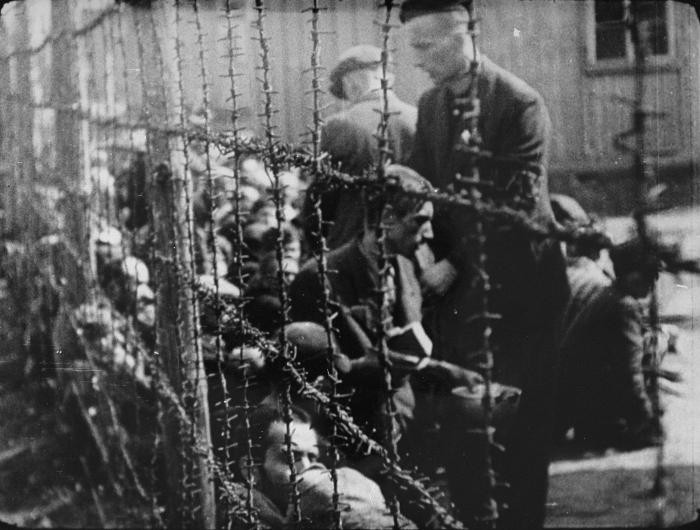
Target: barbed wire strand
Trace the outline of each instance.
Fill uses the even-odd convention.
[[[245,524],[247,528],[254,530],[259,529],[259,518],[254,503],[255,480],[253,452],[253,442],[251,438],[250,412],[252,408],[249,397],[250,379],[249,375],[250,369],[244,358],[244,343],[240,342],[239,357],[242,367],[242,378],[240,414],[239,419],[245,434],[245,469],[244,478],[246,487],[245,506]],[[227,76],[229,83],[229,96],[228,101],[231,106],[230,116],[232,131],[235,137],[239,134],[240,95],[237,89],[236,78],[240,75],[237,71],[235,64],[236,58],[241,55],[234,33],[238,28],[234,21],[234,12],[230,0],[226,0],[225,7],[227,55]],[[238,149],[233,150],[233,168],[234,190],[233,194],[234,236],[233,261],[236,278],[236,285],[242,290],[246,280],[243,269],[245,252],[242,229],[244,212],[241,211],[241,176],[240,171],[241,155]],[[245,313],[246,298],[242,295],[236,302],[236,306],[242,317]],[[242,335],[244,330],[240,326],[238,332]],[[237,452],[241,452],[241,448],[237,448]]]
[[[202,354],[202,349],[200,331],[200,310],[196,295],[197,274],[195,241],[196,237],[192,206],[193,202],[192,194],[194,189],[191,176],[192,160],[187,137],[181,137],[181,149],[184,160],[182,171],[183,185],[185,200],[185,212],[186,232],[189,260],[185,265],[186,282],[190,287],[190,300],[193,336],[192,338],[195,356],[196,370],[199,370],[199,360]],[[182,14],[181,0],[175,0],[174,4],[175,16],[175,50],[177,78],[178,111],[181,129],[185,129],[186,120],[185,115],[183,54],[183,46],[181,38]],[[184,372],[183,389],[189,400],[189,408],[192,420],[195,416],[197,407],[195,386],[197,381],[191,381],[189,375],[191,360],[182,360]],[[187,434],[188,439],[192,439],[196,434],[194,427],[195,423],[193,419]],[[182,478],[189,487],[195,487],[189,482],[193,479],[191,474]],[[194,504],[193,492],[190,492],[188,500]],[[193,468],[189,465],[190,473]],[[191,518],[196,514],[192,513]]]
[[[334,406],[338,399],[338,390],[339,378],[335,363],[335,351],[333,339],[333,323],[335,313],[331,306],[330,287],[328,276],[329,271],[326,256],[328,250],[324,233],[324,223],[322,207],[322,194],[313,192],[311,199],[315,220],[315,244],[312,250],[317,261],[318,280],[321,287],[321,309],[326,342],[327,373],[330,385],[328,393],[331,406]],[[312,123],[309,129],[310,137],[308,144],[312,158],[315,162],[312,175],[314,186],[321,177],[320,162],[322,157],[321,140],[323,122],[322,115],[322,98],[325,92],[322,88],[320,76],[323,69],[320,59],[321,43],[320,16],[321,8],[318,0],[312,0],[312,5],[306,10],[311,12],[311,34],[312,48],[310,60],[311,86],[310,92],[312,99]],[[337,443],[338,431],[336,424],[332,424],[328,441],[329,445],[328,458],[329,456],[330,477],[333,487],[331,508],[332,512],[333,528],[338,530],[342,529],[340,498],[337,470],[340,456]]]
[[[485,493],[485,503],[481,508],[482,512],[476,514],[478,526],[485,528],[495,528],[499,518],[498,502],[495,496],[495,488],[496,484],[491,452],[494,445],[492,420],[494,401],[492,389],[494,358],[490,339],[492,332],[491,322],[501,317],[490,311],[490,300],[491,282],[487,268],[486,239],[485,227],[482,219],[477,217],[472,224],[472,233],[473,251],[467,267],[477,273],[476,287],[479,291],[479,306],[475,317],[481,328],[480,337],[479,369],[484,381],[484,392],[481,402],[483,417],[483,425],[480,434],[486,438],[484,486],[488,489]],[[471,154],[481,149],[481,137],[479,129],[479,120],[481,112],[480,100],[478,96],[478,73],[480,64],[479,51],[477,47],[478,26],[475,8],[472,3],[469,7],[469,28],[472,57],[470,62],[469,75],[471,79],[467,96],[464,100],[455,102],[461,111],[462,125],[469,138],[464,143],[471,149],[466,156],[467,164],[465,174],[457,173],[455,177],[455,190],[475,200],[480,200],[482,193],[480,188],[481,180],[477,161]]]
[[[153,430],[153,441],[150,447],[151,455],[149,463],[149,476],[151,511],[151,524],[158,528],[164,528],[165,524],[162,517],[163,509],[158,503],[158,480],[156,469],[161,443],[159,429],[162,424],[163,412],[160,402],[156,402],[156,423]],[[130,111],[131,91],[129,84],[126,47],[124,33],[124,3],[119,5],[116,17],[117,31],[115,32],[114,23],[110,21],[110,38],[113,54],[118,48],[121,65],[123,91],[124,110],[128,117]],[[131,253],[135,246],[135,229],[128,229],[119,204],[115,204],[116,219],[122,235],[121,249],[125,256],[127,249],[124,234],[128,233]],[[117,125],[118,107],[117,89],[116,85],[112,92],[112,106],[113,114],[112,118],[113,142],[112,146],[113,158],[117,155],[115,146],[120,139],[119,134],[120,129]],[[116,179],[117,195],[119,195],[118,186],[126,186],[127,193],[134,196],[126,198],[131,200],[129,215],[133,224],[136,210],[136,193],[130,194],[132,182],[119,182],[120,176],[116,174],[116,164],[113,170],[113,174]],[[128,145],[127,149],[130,158],[128,168],[122,171],[128,171],[126,178],[131,178],[131,171],[134,166],[135,141],[133,128],[128,128]],[[133,295],[136,302],[132,319],[134,323],[138,316],[138,287],[134,289]],[[145,361],[138,348],[133,348],[132,351],[138,363]],[[149,283],[157,285],[159,280],[154,271],[149,271]],[[159,310],[156,296],[154,303],[154,310],[156,321]],[[157,361],[158,351],[151,351],[152,354]],[[152,377],[157,378],[157,372],[152,371]],[[127,344],[133,336],[128,335]]]
[[[215,233],[216,229],[214,215],[214,209],[218,207],[220,195],[218,188],[219,183],[215,183],[213,175],[211,153],[212,144],[207,140],[204,144],[204,151],[206,182],[206,190],[209,196],[206,215],[207,231],[207,245],[210,256],[211,270],[214,286],[214,295],[217,300],[221,298],[220,290],[219,267],[219,251]],[[214,316],[216,320],[214,335],[215,349],[216,373],[211,375],[218,378],[221,395],[220,401],[214,400],[214,408],[221,406],[223,410],[223,417],[219,426],[223,444],[221,453],[224,469],[229,470],[230,466],[227,449],[231,442],[231,435],[229,426],[230,408],[230,397],[227,381],[223,371],[223,355],[220,311],[216,308]],[[206,51],[203,40],[203,31],[198,0],[193,0],[192,6],[194,14],[197,53],[199,62],[199,70],[204,118],[204,129],[206,136],[210,137],[210,90],[205,58]],[[205,254],[204,247],[201,254]]]
[[[395,290],[395,286],[389,287],[389,279],[392,269],[391,258],[387,246],[387,234],[382,215],[380,214],[376,229],[379,251],[377,267],[380,285],[376,292],[378,312],[378,320],[375,324],[376,343],[375,347],[383,374],[383,439],[389,455],[388,464],[393,467],[398,461],[398,453],[394,431],[397,427],[396,422],[396,409],[394,401],[394,393],[387,341],[387,327],[392,321],[393,309],[390,305],[390,290]],[[377,179],[382,183],[385,179],[385,167],[393,153],[389,144],[388,127],[391,114],[389,107],[389,92],[390,88],[388,71],[389,57],[389,39],[393,4],[392,0],[383,1],[385,11],[381,31],[382,48],[381,57],[381,103],[380,118],[376,135],[379,149],[377,167]],[[393,521],[393,530],[400,530],[400,508],[396,492],[392,490],[388,495],[387,502]]]
[[[263,95],[263,112],[260,116],[263,120],[264,134],[266,145],[266,171],[271,180],[273,201],[278,232],[275,244],[275,255],[277,263],[277,284],[280,307],[279,313],[280,327],[278,338],[282,354],[290,357],[290,346],[287,340],[285,327],[289,320],[289,305],[285,275],[284,248],[284,230],[285,216],[280,175],[281,168],[277,154],[277,146],[278,140],[273,122],[274,106],[273,97],[274,91],[271,84],[271,62],[269,40],[266,35],[265,28],[266,9],[263,0],[255,0],[257,40],[259,44],[261,64],[258,70],[262,72],[261,84]],[[282,414],[285,425],[284,443],[290,472],[289,483],[289,498],[291,509],[287,523],[291,529],[298,527],[302,520],[297,472],[292,444],[292,400],[289,382],[286,378],[281,393]]]

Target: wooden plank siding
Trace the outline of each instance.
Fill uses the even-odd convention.
[[[524,79],[544,96],[553,122],[553,140],[550,165],[554,173],[615,169],[628,163],[627,157],[612,148],[612,136],[630,127],[629,110],[613,99],[614,95],[631,97],[633,93],[633,69],[608,73],[590,72],[586,64],[586,17],[591,5],[584,2],[553,2],[542,0],[515,2],[508,0],[477,0],[477,8],[482,20],[479,41],[484,54]],[[650,140],[660,148],[675,148],[678,152],[664,164],[685,163],[692,159],[698,124],[698,22],[690,6],[675,2],[671,9],[675,56],[670,67],[647,75],[648,104],[669,114],[666,118],[655,120],[650,128]],[[274,99],[280,112],[275,118],[280,134],[285,141],[299,141],[309,122],[310,98],[303,93],[310,88],[310,74],[302,72],[310,65],[311,48],[309,14],[300,12],[311,4],[310,0],[288,0],[284,2],[270,2],[265,23],[267,32],[271,39],[273,87],[278,91]],[[332,33],[322,36],[321,62],[329,68],[344,49],[358,43],[380,44],[380,31],[375,21],[383,16],[373,0],[329,0],[321,19],[321,28]],[[407,102],[416,103],[421,93],[431,86],[427,76],[412,66],[411,53],[404,33],[400,28],[393,31],[391,40],[396,62],[396,93]],[[255,13],[247,8],[240,28],[249,76],[246,86],[251,114],[259,112],[262,98],[253,68],[259,61],[254,29],[249,26],[255,19]],[[210,17],[205,27],[216,28],[219,39],[225,35],[217,11],[209,8],[206,15]],[[228,90],[217,80],[213,94],[214,106],[224,108]],[[342,103],[327,94],[328,114],[342,108]],[[225,72],[225,63],[215,59],[210,72]],[[224,43],[218,42],[217,56],[224,53]],[[254,130],[261,132],[256,119],[250,119]],[[197,95],[197,88],[190,85],[189,97]]]
[[[633,69],[602,71],[589,68],[588,57],[592,1],[508,0],[475,0],[480,22],[479,44],[484,54],[525,80],[543,95],[554,124],[550,168],[555,187],[559,178],[567,189],[569,174],[603,175],[630,167],[630,158],[612,148],[612,136],[630,127],[630,109],[611,99],[613,95],[633,97]],[[700,24],[691,6],[673,1],[670,11],[673,58],[663,69],[648,74],[647,103],[669,115],[652,123],[649,139],[660,147],[675,147],[675,156],[659,160],[660,167],[692,165],[700,155]],[[311,98],[306,92],[311,88],[310,59],[311,54],[310,13],[300,11],[311,6],[312,0],[267,0],[266,34],[270,38],[274,105],[279,110],[274,120],[282,140],[299,143],[311,122]],[[321,29],[328,33],[321,36],[321,61],[329,70],[340,53],[352,45],[363,43],[381,45],[381,33],[376,21],[384,17],[375,0],[322,0]],[[200,8],[215,129],[230,126],[229,81],[225,76],[228,69],[224,0],[199,0]],[[245,1],[239,14],[236,32],[242,56],[236,59],[237,87],[246,110],[242,116],[252,132],[262,134],[260,114],[263,101],[258,67],[260,62],[252,1]],[[121,53],[114,53],[115,81],[118,99],[128,105],[130,118],[138,118],[141,106],[138,54],[131,7],[126,7],[124,21],[127,64],[122,66]],[[413,104],[431,84],[427,76],[412,65],[412,54],[404,31],[398,27],[392,31],[391,45],[394,52],[396,81],[395,89],[400,98]],[[191,108],[201,107],[202,93],[197,43],[191,3],[182,1],[181,7],[185,99]],[[344,103],[325,95],[326,115],[341,109]],[[165,22],[163,10],[158,6],[154,13],[157,25]],[[128,68],[128,89],[124,85],[121,68]],[[151,45],[152,35],[143,35],[145,47]],[[146,17],[148,12],[139,8],[137,16]],[[398,8],[391,20],[398,26]]]

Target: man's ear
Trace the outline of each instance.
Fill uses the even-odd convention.
[[[354,94],[354,86],[350,75],[346,75],[342,78],[341,82],[344,99],[350,102]]]
[[[244,455],[239,458],[238,462],[238,466],[242,476],[247,480],[250,476],[249,473],[252,473],[252,478],[256,484],[260,484],[260,470],[258,465],[253,465],[249,471],[248,464],[248,458]],[[255,462],[252,463],[255,464]]]

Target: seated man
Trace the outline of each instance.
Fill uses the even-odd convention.
[[[342,353],[350,357],[349,373],[342,380],[354,390],[350,403],[351,412],[356,421],[372,436],[381,441],[382,415],[385,407],[382,389],[383,375],[374,347],[377,343],[376,324],[379,320],[376,292],[380,285],[378,265],[380,247],[374,228],[380,221],[385,228],[385,242],[387,250],[393,257],[390,261],[388,304],[391,321],[387,327],[419,323],[421,319],[421,291],[410,259],[419,244],[431,236],[432,203],[390,190],[385,196],[371,198],[367,204],[363,233],[327,255],[328,279],[331,300],[339,312],[334,324],[338,331],[338,344]],[[434,377],[446,379],[451,386],[462,385],[470,386],[480,379],[477,374],[447,363],[388,351],[393,365],[392,375],[394,407],[397,413],[394,428],[395,442],[400,437],[413,417],[414,397],[409,381],[409,373],[418,371],[432,373]],[[322,293],[316,260],[312,260],[303,267],[290,287],[291,320],[323,322],[325,318],[321,305]],[[409,168],[393,164],[387,167],[386,174],[405,189],[421,192],[432,190],[428,182]],[[362,467],[369,476],[374,476],[369,467]]]
[[[644,354],[644,314],[642,302],[650,293],[658,273],[660,263],[657,257],[644,252],[638,240],[634,240],[613,248],[610,252],[614,267],[616,278],[610,285],[600,284],[592,288],[584,306],[567,323],[562,344],[562,361],[560,418],[565,426],[573,426],[577,440],[600,445],[621,445],[625,447],[637,447],[651,445],[658,441],[650,400],[645,387],[642,362]]]
[[[248,459],[248,445],[245,431],[241,426],[236,432],[237,470],[239,478],[253,481],[253,505],[258,515],[262,528],[284,528],[293,513],[293,507],[289,504],[291,471],[285,438],[286,428],[282,415],[277,408],[262,405],[249,416],[252,463]],[[329,472],[320,461],[319,437],[308,415],[302,410],[293,407],[290,427],[292,452],[295,470],[300,480],[298,487],[303,528],[331,528],[332,486]],[[343,528],[390,528],[394,525],[385,504],[384,498],[377,484],[353,469],[342,467],[337,469],[341,509],[341,523]],[[234,486],[244,503],[248,491],[236,482]]]

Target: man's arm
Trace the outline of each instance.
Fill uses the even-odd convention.
[[[617,316],[612,320],[611,325],[615,326],[614,342],[610,361],[615,379],[619,382],[620,397],[627,417],[636,427],[643,426],[652,416],[651,404],[645,387],[642,363],[644,353],[643,344],[643,332],[642,315],[635,301],[628,298],[623,298],[616,308]]]
[[[546,107],[541,97],[535,94],[531,97],[519,98],[514,101],[510,119],[502,125],[502,139],[494,149],[495,153],[529,165],[523,172],[519,171],[517,167],[513,167],[494,171],[494,181],[501,187],[513,193],[522,193],[533,196],[533,215],[541,221],[552,220],[551,208],[549,202],[547,169],[551,140],[551,121]]]

